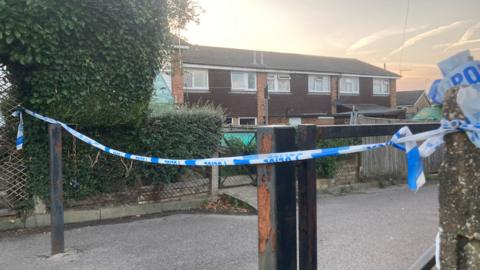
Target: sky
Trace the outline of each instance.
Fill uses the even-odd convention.
[[[193,44],[224,47],[341,57],[354,58],[382,67],[403,76],[397,83],[397,90],[428,89],[433,80],[441,77],[436,64],[449,56],[469,48],[475,58],[480,60],[480,0],[393,0],[196,0],[202,10],[198,23],[190,23],[180,35]]]

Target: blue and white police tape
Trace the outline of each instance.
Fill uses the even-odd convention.
[[[434,152],[439,144],[425,143],[419,148],[415,142],[426,140],[433,136],[439,138],[448,133],[458,131],[450,125],[442,125],[439,129],[413,135],[408,127],[404,127],[395,134],[390,141],[382,143],[349,146],[302,151],[298,151],[241,156],[218,158],[194,159],[171,159],[156,157],[151,157],[131,154],[110,148],[75,130],[64,123],[26,109],[20,109],[13,114],[21,119],[24,112],[36,118],[49,123],[61,125],[64,129],[75,137],[96,148],[113,155],[128,159],[152,163],[156,164],[190,166],[218,166],[267,164],[320,158],[368,151],[388,146],[392,146],[406,152],[406,156],[408,165],[408,187],[413,190],[418,190],[425,182],[421,157],[425,157]],[[23,145],[23,121],[19,121],[19,130],[17,138],[17,149],[22,149]]]

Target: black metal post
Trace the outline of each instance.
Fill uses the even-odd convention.
[[[48,130],[49,132],[50,167],[50,175],[51,179],[50,190],[51,210],[50,208],[51,216],[51,253],[52,255],[64,252],[64,212],[63,203],[64,201],[62,171],[62,127],[58,124],[49,124]]]
[[[258,199],[258,219],[259,241],[258,247],[259,257],[259,270],[292,270],[297,268],[296,224],[295,168],[292,162],[282,163],[258,165],[257,169],[258,179],[258,185],[257,189]],[[258,153],[282,152],[295,150],[295,129],[292,127],[262,127],[258,129],[257,137]]]
[[[311,159],[309,160],[301,161],[298,165],[297,169],[298,189],[298,195],[299,243],[299,270],[317,270],[317,228],[316,185],[316,171],[315,160]],[[317,127],[314,125],[299,125],[298,130],[297,141],[299,150],[310,150],[315,149],[316,135]]]

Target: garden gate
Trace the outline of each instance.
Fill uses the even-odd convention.
[[[239,130],[235,131],[227,131],[222,134],[221,148],[220,153],[220,157],[237,156],[242,156],[256,153],[256,130]],[[219,188],[226,188],[250,185],[256,185],[257,181],[256,166],[247,165],[243,166],[219,166]]]

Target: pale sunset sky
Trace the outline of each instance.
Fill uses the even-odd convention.
[[[283,52],[339,57],[356,58],[381,67],[386,63],[387,69],[402,75],[397,87],[398,90],[428,89],[433,80],[440,77],[436,64],[441,60],[459,51],[470,49],[476,59],[480,61],[480,0],[410,0],[408,16],[407,11],[408,0],[242,0],[196,0],[197,4],[203,9],[199,24],[191,23],[181,35],[191,44]]]

